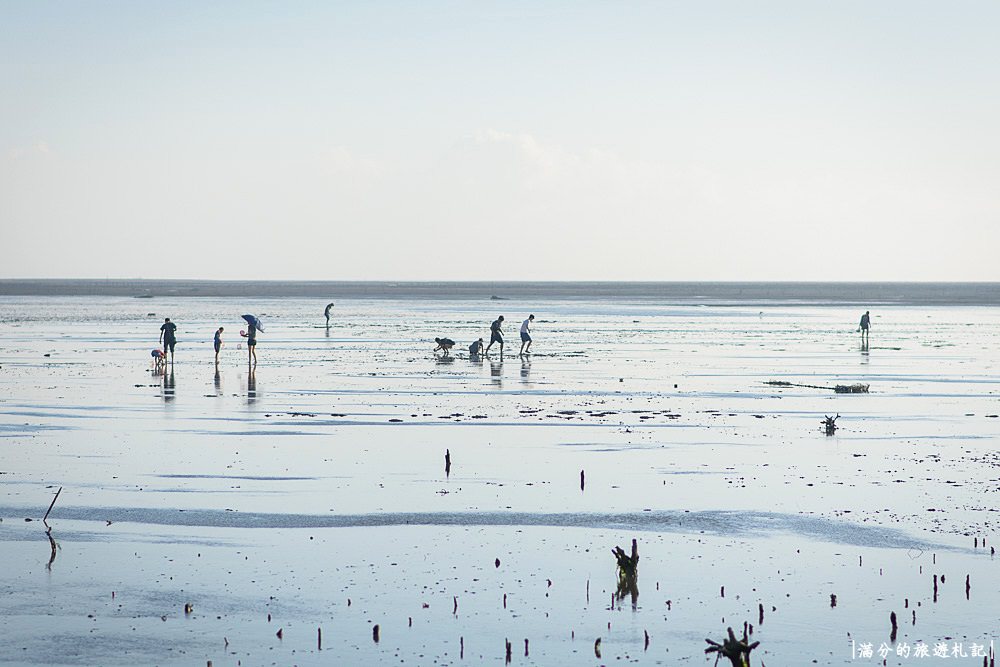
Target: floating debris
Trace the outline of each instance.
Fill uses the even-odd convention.
[[[831,390],[837,393],[869,393],[869,384],[858,383],[850,385],[836,385],[832,387],[788,382],[789,381],[773,381],[766,381],[763,383],[770,386],[783,387],[796,387]]]

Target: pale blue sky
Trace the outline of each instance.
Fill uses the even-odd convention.
[[[0,2],[0,242],[5,251],[0,277],[141,277],[319,279],[1000,280],[995,248],[1000,244],[1000,2],[231,2]]]

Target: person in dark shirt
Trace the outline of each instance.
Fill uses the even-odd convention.
[[[482,337],[470,344],[469,348],[470,358],[478,358],[483,352],[484,345]]]
[[[491,334],[491,340],[484,353],[487,354],[494,343],[499,343],[501,356],[502,358],[504,343],[501,328],[504,318],[501,314],[490,326]]]
[[[448,338],[435,338],[435,342],[438,344],[434,351],[442,350],[445,356],[448,355],[450,350],[454,347],[455,343],[452,339]]]
[[[215,364],[218,365],[219,361],[219,355],[221,348],[223,344],[222,340],[222,336],[224,329],[223,327],[219,327],[214,336]]]
[[[326,320],[326,328],[330,328],[330,317],[331,311],[334,307],[334,303],[329,303],[325,308],[324,313]]]
[[[171,364],[174,359],[174,350],[176,342],[175,333],[177,328],[175,324],[171,322],[170,318],[165,318],[164,323],[160,329],[160,336],[159,340],[163,347],[164,357],[169,354]]]
[[[257,341],[256,342],[257,328],[252,322],[248,324],[248,329],[246,334],[248,351],[248,364],[255,366],[257,361],[255,346]]]
[[[866,311],[861,317],[859,328],[861,335],[862,341],[867,341],[870,327],[870,311]]]

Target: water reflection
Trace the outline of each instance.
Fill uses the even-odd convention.
[[[248,404],[253,404],[256,400],[258,396],[257,391],[257,387],[255,375],[255,365],[249,369],[247,379],[247,400]]]
[[[216,396],[222,396],[222,388],[221,375],[219,369],[218,363],[216,363],[214,377],[214,384],[215,392]]]
[[[171,364],[169,371],[164,373],[163,388],[162,394],[165,402],[169,402],[175,399],[175,379],[173,365]]]
[[[528,355],[521,355],[521,369],[520,374],[523,383],[530,384],[531,357]]]
[[[491,376],[495,384],[502,386],[502,380],[503,360],[502,356],[497,360],[490,359],[490,366]]]
[[[52,527],[48,525],[46,521],[42,520],[46,528],[45,532],[50,546],[50,557],[46,565],[46,570],[51,571],[52,567],[57,555],[57,549],[61,548],[52,535]]]
[[[620,577],[618,581],[615,595],[616,599],[619,604],[627,598],[630,600],[633,612],[637,609],[637,603],[639,594],[639,590],[637,584],[637,579],[630,577]]]

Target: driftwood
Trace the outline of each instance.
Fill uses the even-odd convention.
[[[747,629],[745,625],[742,640],[737,640],[732,628],[727,628],[728,636],[721,644],[709,639],[704,640],[711,646],[705,649],[705,654],[717,653],[716,664],[720,658],[725,657],[729,659],[733,667],[750,667],[750,652],[759,645],[759,641],[748,643]]]
[[[825,419],[821,423],[824,427],[826,436],[831,436],[835,434],[837,427],[835,422],[840,417],[838,413],[835,417],[825,416]]]
[[[788,382],[789,381],[773,381],[766,381],[763,383],[770,386],[785,387],[795,387],[810,388],[826,390],[831,390],[837,393],[869,393],[869,384],[858,383],[851,385],[836,385],[832,387]]]
[[[619,570],[619,577],[616,596],[619,601],[624,599],[627,594],[630,598],[634,610],[637,605],[637,600],[639,593],[637,585],[637,567],[639,558],[636,539],[632,539],[631,555],[627,555],[621,547],[617,546],[612,549],[612,553],[616,558]]]
[[[621,578],[626,578],[637,579],[637,566],[639,558],[637,548],[637,541],[633,538],[632,543],[631,556],[626,555],[625,551],[621,547],[617,546],[612,549],[612,552],[616,557],[619,568],[619,574]]]
[[[46,527],[46,535],[49,542],[51,551],[50,558],[46,565],[46,569],[51,571],[52,565],[56,558],[58,546],[52,535],[52,529],[47,523],[47,519],[55,504],[63,488],[59,487],[52,500],[42,520],[43,523]]]
[[[43,523],[45,523],[60,494],[62,490],[62,487],[59,487],[46,512],[43,518]]]

